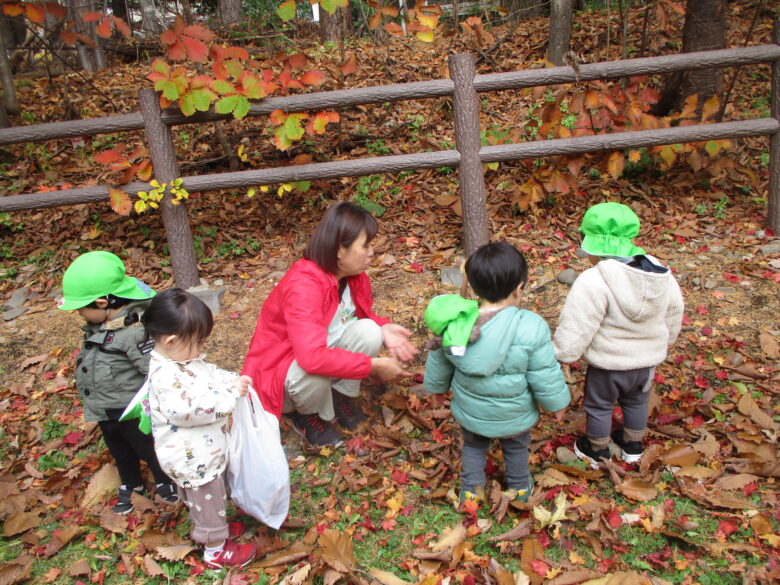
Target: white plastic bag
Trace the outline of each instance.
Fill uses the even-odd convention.
[[[250,389],[246,397],[239,399],[233,414],[233,424],[230,435],[228,474],[228,484],[233,502],[245,512],[269,526],[278,530],[288,514],[290,495],[289,468],[286,456],[281,445],[278,421],[276,417],[264,410],[253,389]]]

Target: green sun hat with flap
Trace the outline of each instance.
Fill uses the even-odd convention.
[[[106,251],[93,251],[81,255],[75,259],[65,272],[63,276],[62,287],[63,295],[58,305],[58,309],[68,311],[82,308],[96,300],[110,294],[121,298],[137,300],[150,299],[156,294],[152,288],[134,277],[127,276],[124,264],[120,258],[114,254]]]
[[[605,202],[593,206],[586,211],[579,229],[584,235],[581,247],[587,254],[594,256],[605,256],[625,258],[645,254],[645,250],[640,247],[634,245],[633,240],[639,233],[640,221],[637,215],[628,206],[615,202]]]

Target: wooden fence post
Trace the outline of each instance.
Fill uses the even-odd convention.
[[[768,205],[767,224],[775,231],[776,235],[780,235],[780,132],[776,132],[770,136],[770,151],[768,197]],[[780,60],[775,59],[772,63],[771,94],[771,116],[780,122]],[[780,21],[775,21],[773,27],[773,34],[772,39],[773,43],[780,45]]]
[[[458,171],[463,221],[464,249],[467,256],[472,253],[480,246],[489,242],[484,172],[480,156],[481,140],[479,114],[479,100],[473,84],[475,73],[475,56],[471,54],[458,54],[449,56],[450,75],[454,84],[453,102],[455,135],[456,145],[461,157]]]
[[[166,194],[160,206],[176,285],[182,288],[187,289],[200,284],[193,243],[185,202],[174,205],[170,194]],[[179,176],[179,172],[170,128],[163,122],[156,92],[150,88],[139,90],[138,96],[146,133],[146,137],[153,164],[155,179],[160,183],[170,183]]]

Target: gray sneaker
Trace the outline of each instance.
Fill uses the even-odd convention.
[[[143,496],[144,490],[143,486],[138,485],[132,488],[128,487],[120,487],[118,490],[118,502],[113,506],[112,510],[116,513],[123,515],[130,513],[134,508],[132,501],[132,494],[136,493]]]

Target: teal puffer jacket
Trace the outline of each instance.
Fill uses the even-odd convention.
[[[452,389],[451,409],[454,416],[464,428],[480,435],[494,438],[512,436],[530,429],[539,420],[539,406],[551,413],[566,407],[570,401],[570,394],[559,365],[555,358],[548,325],[542,317],[529,311],[507,306],[481,327],[480,337],[468,346],[463,356],[454,355],[445,347],[429,352],[423,385],[432,393],[444,393]]]

